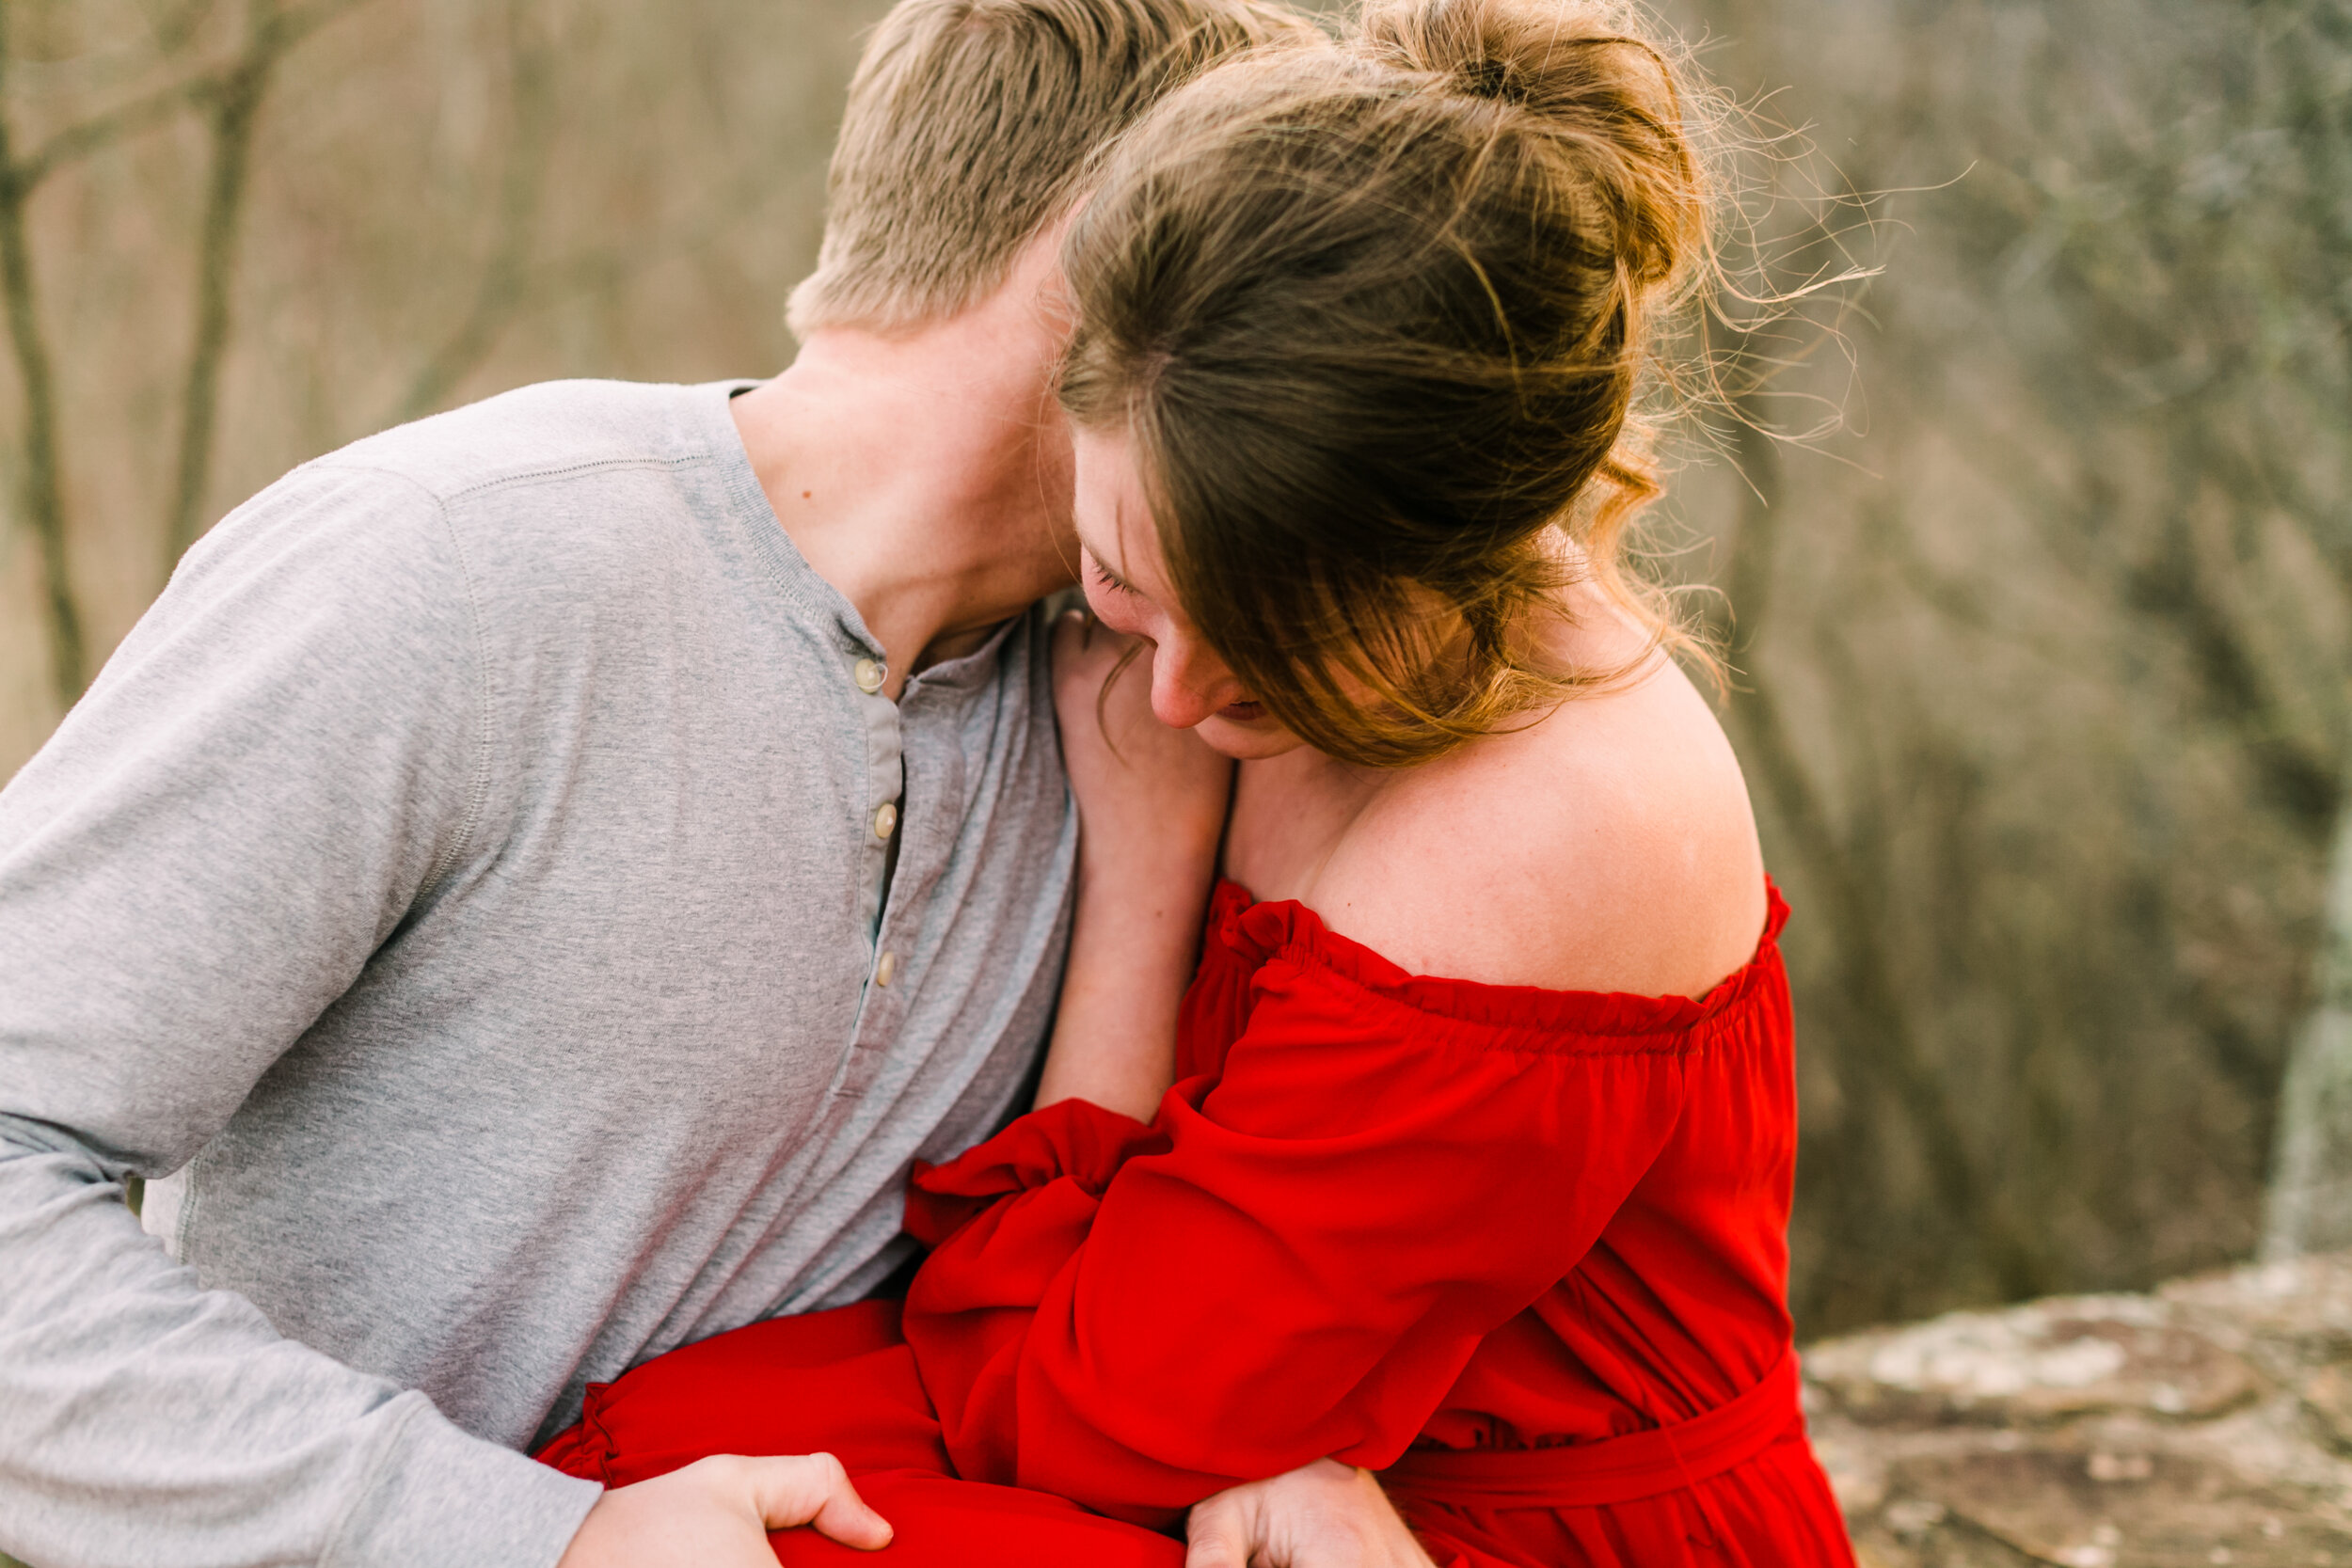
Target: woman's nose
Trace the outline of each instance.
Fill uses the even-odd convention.
[[[1221,662],[1187,636],[1177,635],[1159,641],[1152,659],[1152,706],[1158,721],[1173,728],[1193,728],[1236,699],[1222,689],[1232,682]]]

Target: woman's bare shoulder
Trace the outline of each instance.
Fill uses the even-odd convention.
[[[1575,698],[1519,732],[1484,738],[1445,758],[1396,777],[1356,820],[1317,878],[1313,903],[1328,926],[1414,972],[1500,984],[1645,994],[1699,994],[1748,960],[1761,933],[1767,901],[1755,828],[1739,766],[1711,710],[1677,668],[1666,665],[1629,688]]]

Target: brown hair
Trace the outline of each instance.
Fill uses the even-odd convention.
[[[838,325],[895,331],[954,313],[998,287],[1021,245],[1068,205],[1088,157],[1153,103],[1207,66],[1250,46],[1322,38],[1302,18],[1268,0],[899,0],[875,30],[857,68],[829,173],[827,223],[817,270],[793,292],[787,314],[796,331]]]
[[[1688,71],[1628,6],[1543,0],[1375,0],[1341,50],[1293,53],[1224,66],[1166,101],[1112,151],[1062,257],[1081,322],[1060,386],[1065,407],[1082,427],[1126,430],[1136,443],[1175,591],[1203,636],[1278,719],[1327,753],[1372,766],[1417,763],[1616,672],[1560,671],[1544,660],[1530,628],[1580,573],[1642,618],[1657,644],[1689,644],[1659,597],[1625,566],[1626,525],[1660,489],[1634,402],[1652,351],[1651,320],[1708,270],[1707,195]]]

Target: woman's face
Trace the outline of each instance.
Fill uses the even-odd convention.
[[[1170,727],[1197,729],[1204,742],[1228,755],[1246,760],[1279,755],[1302,743],[1267,713],[1198,633],[1168,585],[1146,489],[1127,434],[1079,431],[1074,434],[1075,478],[1074,515],[1081,550],[1080,570],[1084,592],[1097,618],[1116,631],[1141,638],[1149,646],[1152,707],[1156,717]]]

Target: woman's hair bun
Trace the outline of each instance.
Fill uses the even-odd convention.
[[[1173,589],[1202,637],[1277,720],[1328,755],[1371,768],[1421,762],[1627,671],[1562,669],[1534,629],[1563,610],[1571,582],[1593,582],[1669,646],[1689,648],[1667,600],[1645,590],[1626,558],[1627,529],[1660,488],[1641,402],[1649,387],[1672,400],[1669,309],[1710,280],[1702,135],[1716,101],[1672,35],[1626,0],[1355,0],[1364,8],[1337,46],[1275,50],[1215,68],[1177,91],[1114,146],[1061,251],[1078,325],[1060,373],[1059,400],[1076,426],[1130,439]]]
[[[1355,48],[1384,64],[1432,79],[1439,91],[1522,110],[1584,154],[1575,158],[1620,217],[1619,247],[1636,279],[1646,288],[1683,275],[1704,244],[1706,197],[1691,94],[1686,90],[1679,44],[1626,0],[1366,0],[1351,39]]]

